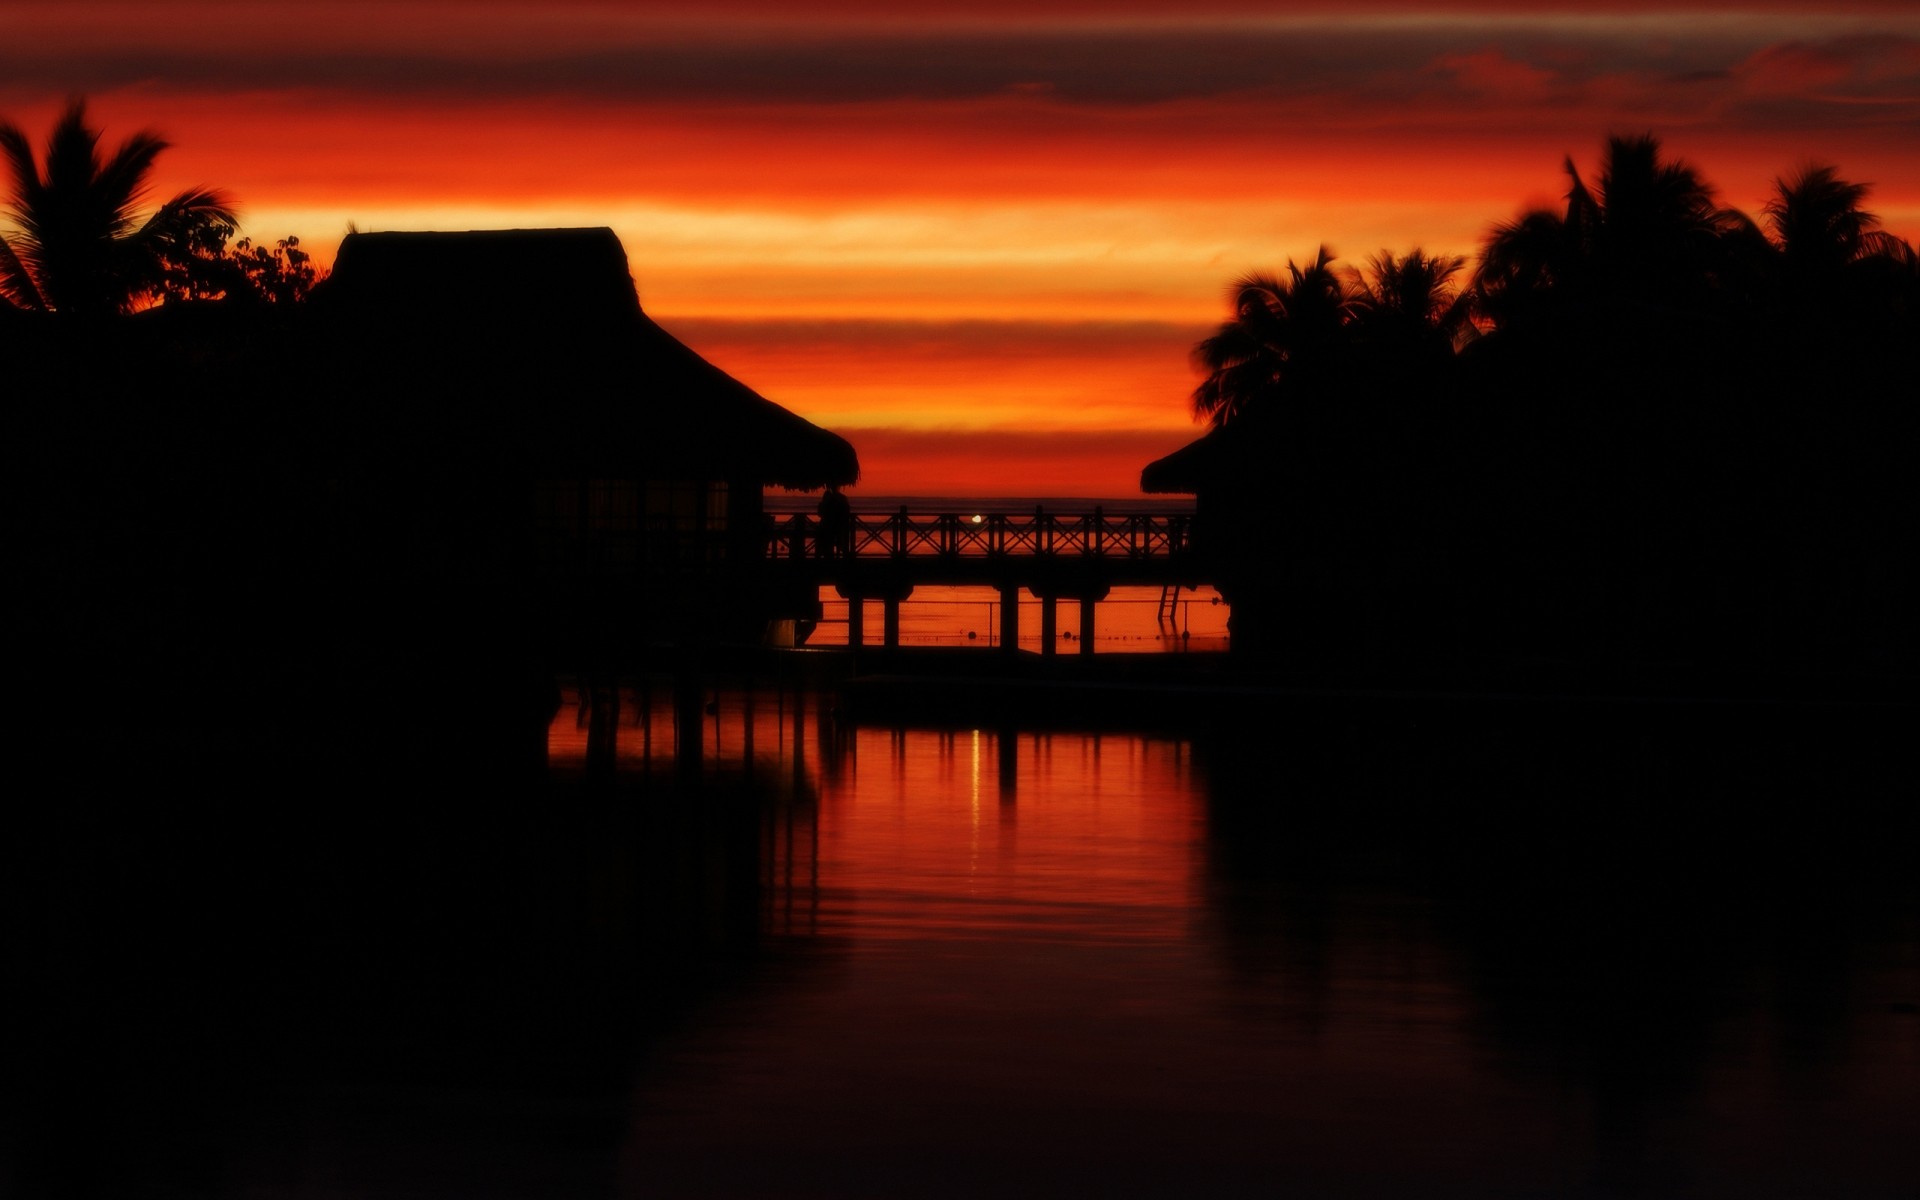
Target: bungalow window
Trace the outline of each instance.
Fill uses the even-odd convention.
[[[639,486],[633,481],[614,479],[543,480],[535,489],[535,523],[544,560],[551,566],[590,571],[630,568],[637,562],[641,528]]]
[[[638,489],[634,481],[618,479],[593,479],[585,482],[582,488],[583,527],[596,550],[600,567],[618,572],[630,569],[636,564],[641,521]]]
[[[725,555],[729,500],[725,482],[615,479],[545,480],[536,489],[535,521],[543,561],[552,568],[623,573],[647,567],[691,565],[721,560]]]
[[[647,532],[649,559],[656,562],[693,563],[716,560],[723,556],[727,523],[728,497],[726,483],[717,481],[656,480],[645,483],[645,525]]]

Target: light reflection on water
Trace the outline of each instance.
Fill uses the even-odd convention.
[[[0,1194],[28,1196],[516,1197],[1109,1195],[1914,1197],[1920,1161],[1920,877],[1910,710],[1852,706],[1461,704],[1245,694],[1245,717],[1176,736],[846,727],[828,694],[762,685],[686,696],[701,754],[678,757],[668,682],[652,679],[596,723],[569,703],[552,726],[545,774],[522,742],[461,731],[450,692],[411,693],[422,731],[407,757],[316,736],[313,757],[205,758],[209,802],[164,798],[143,780],[15,806],[7,953],[22,979],[1,1085]]]
[[[1023,938],[1061,942],[1178,940],[1194,892],[1195,815],[1180,786],[1185,764],[1179,743],[966,730],[952,733],[861,729],[851,732],[843,767],[823,782],[819,818],[829,908],[841,921],[829,930],[864,939]]]
[[[1884,927],[1768,871],[1844,869],[1768,841],[1752,873],[1637,851],[1637,839],[1575,835],[1553,818],[1527,843],[1412,819],[1378,793],[1434,782],[1390,756],[1432,754],[1387,744],[1290,741],[1204,753],[1186,740],[1140,735],[839,728],[820,697],[722,692],[706,724],[704,772],[738,769],[776,782],[760,821],[760,934],[746,981],[708,994],[642,1071],[623,1163],[624,1185],[637,1195],[1143,1194],[1910,1195],[1919,1162],[1903,1130],[1920,1110],[1920,964],[1910,907]],[[562,773],[585,761],[572,711],[556,722],[553,760]],[[619,758],[630,770],[661,765],[629,735]],[[646,723],[656,744],[672,718],[656,696]],[[1786,888],[1792,910],[1755,911],[1758,896]],[[1621,769],[1634,782],[1663,767],[1658,756]],[[1468,778],[1436,791],[1453,804],[1474,793]]]

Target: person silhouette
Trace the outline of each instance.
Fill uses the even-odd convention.
[[[817,552],[823,559],[851,555],[851,514],[849,501],[836,485],[829,485],[821,498],[818,507]]]

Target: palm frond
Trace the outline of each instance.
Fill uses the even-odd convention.
[[[8,191],[8,211],[15,221],[23,224],[30,219],[36,198],[42,189],[38,163],[29,139],[22,131],[9,123],[0,123],[0,153],[4,154],[11,179]]]
[[[48,308],[36,281],[4,236],[0,236],[0,296],[16,307],[43,312]]]
[[[44,156],[44,183],[49,191],[83,194],[98,174],[100,167],[97,150],[99,134],[85,126],[85,100],[73,100],[57,121],[47,140]]]
[[[1563,168],[1570,180],[1569,190],[1566,196],[1566,208],[1561,222],[1565,229],[1575,237],[1581,239],[1587,238],[1598,224],[1598,217],[1601,207],[1583,180],[1573,159],[1569,156],[1564,159]]]
[[[1877,215],[1860,207],[1871,186],[1842,180],[1833,166],[1809,163],[1790,178],[1776,178],[1774,194],[1762,208],[1770,234],[1783,252],[1800,262],[1836,264],[1860,258],[1863,240],[1880,225]]]
[[[198,230],[217,225],[228,227],[229,231],[239,224],[231,199],[224,193],[213,189],[198,188],[181,192],[164,203],[136,230],[129,235],[130,241],[149,246],[157,246],[182,240]]]
[[[120,224],[123,229],[132,228],[132,211],[145,198],[146,182],[158,155],[170,145],[151,131],[142,131],[126,139],[100,167],[94,185],[104,202],[113,206],[120,215]]]
[[[1572,270],[1579,253],[1576,233],[1563,216],[1546,209],[1536,209],[1493,227],[1482,246],[1481,260],[1467,287],[1480,314],[1497,321],[1513,314],[1507,310],[1553,291]]]
[[[32,303],[53,311],[123,312],[160,287],[169,255],[184,261],[204,251],[207,231],[235,225],[232,202],[222,193],[206,188],[191,189],[173,197],[143,219],[139,213],[154,162],[169,143],[152,131],[141,131],[122,141],[103,161],[100,152],[100,133],[87,125],[85,100],[75,99],[61,113],[46,141],[43,159],[37,162],[30,142],[18,128],[0,123],[0,148],[11,176],[10,213],[16,227],[0,270],[0,286],[15,303]]]
[[[1862,235],[1855,261],[1881,260],[1905,268],[1920,266],[1920,252],[1909,242],[1883,230],[1872,230]]]

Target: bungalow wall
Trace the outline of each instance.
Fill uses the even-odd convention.
[[[762,489],[748,479],[595,478],[543,479],[534,484],[533,525],[535,556],[543,572],[559,576],[633,578],[708,571],[721,565],[756,562],[764,557]]]

